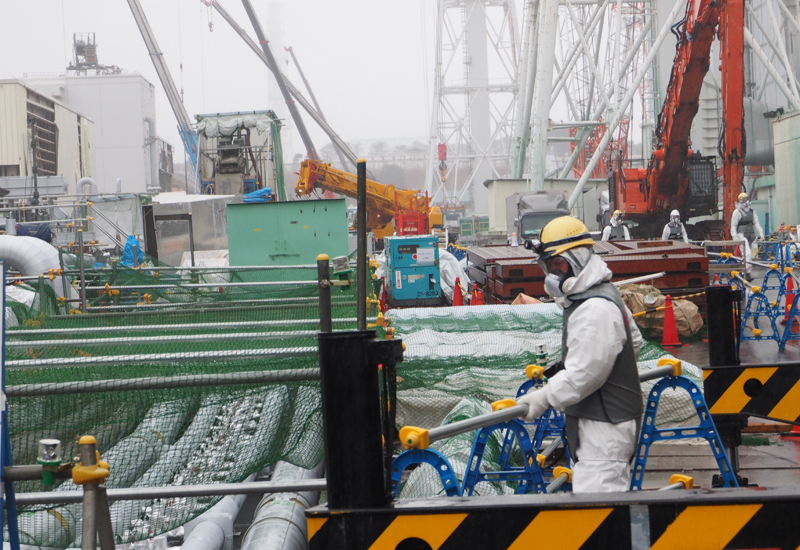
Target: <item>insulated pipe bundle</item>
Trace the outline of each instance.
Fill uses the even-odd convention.
[[[162,485],[172,480],[176,471],[183,466],[196,451],[216,420],[221,407],[216,396],[208,396],[195,415],[193,420],[180,439],[164,451],[159,458],[131,487],[144,487]],[[136,500],[132,501],[120,501],[112,504],[110,512],[113,531],[118,540],[126,540],[126,531],[135,527],[143,509],[151,503],[147,500]]]
[[[259,466],[259,462],[271,451],[277,436],[284,430],[290,404],[290,395],[287,387],[279,387],[262,394],[255,390],[236,400],[231,399],[221,405],[218,415],[192,455],[179,466],[172,479],[172,485],[188,485],[225,482],[240,479]],[[154,502],[147,522],[142,522],[130,533],[135,538],[145,538],[153,525],[158,527],[170,525],[172,529],[205,505],[193,498],[173,498]],[[124,533],[125,541],[131,537]]]
[[[318,504],[319,492],[302,492],[300,493],[278,493],[265,495],[256,508],[254,520],[242,538],[241,550],[306,550],[308,537],[305,510]],[[320,478],[323,470],[323,462],[311,470],[300,468],[286,462],[279,462],[270,481],[295,481]],[[192,550],[213,550],[208,548]]]
[[[158,458],[163,448],[173,442],[178,433],[187,413],[188,403],[180,400],[154,405],[134,432],[120,441],[106,453],[101,454],[111,466],[111,474],[105,485],[110,488],[128,487],[150,467]],[[81,504],[70,504],[50,510],[37,512],[19,517],[20,538],[22,543],[40,546],[65,548],[75,543],[80,545]],[[70,479],[58,487],[57,491],[73,491],[77,489]]]

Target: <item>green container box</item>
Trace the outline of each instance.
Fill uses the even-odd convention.
[[[348,233],[346,199],[329,199],[324,200],[292,201],[288,202],[227,204],[227,214],[229,261],[231,266],[314,265],[318,254],[325,253],[331,258],[348,255]]]
[[[462,237],[472,236],[475,232],[474,222],[474,218],[470,217],[464,217],[459,219],[460,233]]]

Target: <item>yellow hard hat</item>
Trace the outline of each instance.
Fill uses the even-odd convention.
[[[622,213],[618,210],[615,210],[613,214],[614,217],[620,216],[621,214]]]
[[[533,249],[540,255],[539,260],[545,260],[553,256],[562,254],[566,251],[581,246],[592,246],[594,242],[587,227],[579,220],[571,216],[562,216],[551,221],[545,226],[541,233],[539,246]]]
[[[748,198],[748,196],[747,194],[743,192],[738,195],[738,199],[736,199],[740,202]]]

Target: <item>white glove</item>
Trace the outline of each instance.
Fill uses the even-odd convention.
[[[533,422],[544,414],[550,407],[548,400],[547,402],[546,392],[541,390],[536,390],[530,392],[523,396],[515,400],[517,404],[527,403],[529,407],[528,413],[526,415],[519,417],[526,422]]]

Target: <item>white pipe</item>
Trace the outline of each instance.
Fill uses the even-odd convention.
[[[117,178],[116,181],[116,193],[118,194],[122,194],[122,185],[121,178]]]
[[[10,235],[0,235],[0,258],[6,265],[14,268],[24,276],[37,277],[47,273],[51,269],[56,270],[60,269],[59,255],[57,249],[43,240],[34,237]],[[52,287],[59,297],[63,297],[63,286],[59,276],[52,281],[46,276],[44,281]]]
[[[148,125],[148,143],[150,150],[150,162],[151,178],[148,190],[158,188],[160,189],[159,175],[158,171],[157,146],[157,140],[155,128],[155,121],[151,118],[147,116],[143,118]]]
[[[548,129],[552,87],[558,19],[558,0],[545,0],[540,3],[539,27],[539,41],[537,53],[537,64],[533,103],[534,115],[532,133],[530,174],[527,187],[530,190],[538,190],[543,188],[544,180]]]
[[[191,530],[181,546],[181,550],[233,550],[234,522],[239,513],[247,495],[230,495],[225,497],[217,504],[200,516],[185,526],[185,530]],[[245,479],[245,483],[251,481],[255,478],[254,474]]]
[[[778,45],[778,53],[788,77],[792,92],[795,97],[800,97],[798,90],[786,50],[781,34],[781,30],[783,26],[778,24],[772,4],[771,0],[766,0],[766,4],[768,8],[768,12],[772,23],[775,35],[779,37],[777,41]],[[772,46],[772,41],[770,41],[770,45]]]
[[[569,200],[568,207],[571,211],[582,194],[583,189],[591,174],[601,158],[627,107],[637,92],[640,84],[653,62],[664,40],[669,33],[673,23],[679,11],[684,5],[683,0],[677,0],[660,31],[658,36],[651,49],[642,67],[632,83],[618,110],[609,124],[607,130],[584,171]]]
[[[646,275],[624,280],[612,283],[616,286],[621,286],[627,284],[632,284],[664,277],[666,273],[665,272],[653,273],[655,274]]]
[[[744,28],[744,38],[745,40],[764,65],[781,91],[792,105],[793,109],[800,110],[800,101],[792,93],[786,85],[774,67],[767,58],[766,55],[760,47],[755,41],[753,37],[747,28]]]
[[[85,198],[88,194],[93,195],[99,195],[98,185],[93,178],[89,177],[85,177],[78,180],[76,185],[77,189],[77,193]],[[91,191],[87,194],[85,191],[85,186],[89,185]]]
[[[319,499],[319,493],[303,492],[305,493],[285,493],[265,495],[257,507],[254,520],[242,538],[241,550],[306,550],[308,537],[305,515],[306,509],[317,504]],[[271,481],[282,481],[312,479],[317,479],[321,477],[323,469],[323,463],[310,470],[297,467],[285,462],[278,462]]]

